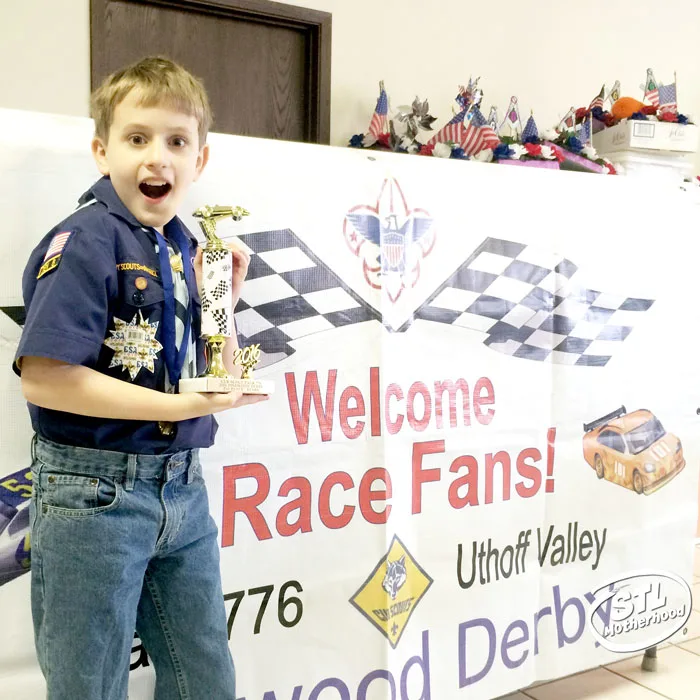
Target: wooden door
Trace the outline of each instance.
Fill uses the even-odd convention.
[[[252,136],[328,144],[330,137],[330,90],[331,14],[259,0],[91,0],[91,83],[93,89],[110,73],[147,55],[164,55],[180,63],[203,81],[208,91],[214,114],[214,131]]]

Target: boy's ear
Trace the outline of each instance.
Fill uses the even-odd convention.
[[[205,143],[199,152],[196,165],[196,173],[194,179],[195,182],[198,179],[205,167],[208,161],[209,157],[209,145]]]
[[[109,175],[109,168],[107,160],[106,149],[105,145],[99,137],[95,136],[92,141],[91,146],[93,157],[101,174],[105,176]]]

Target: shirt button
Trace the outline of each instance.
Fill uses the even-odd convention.
[[[54,476],[49,476],[48,479],[48,483],[54,483],[56,480]]]
[[[134,304],[138,306],[143,305],[144,301],[145,301],[145,297],[142,291],[138,290],[133,293],[132,298]]]

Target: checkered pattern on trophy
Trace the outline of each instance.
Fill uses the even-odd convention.
[[[202,336],[209,337],[219,335],[230,337],[233,333],[232,292],[231,286],[232,264],[232,252],[226,249],[204,249],[203,255],[202,288],[201,292],[202,310]]]

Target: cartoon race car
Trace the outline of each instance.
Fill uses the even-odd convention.
[[[30,469],[23,469],[0,480],[0,586],[28,571],[30,566],[30,533],[29,506],[32,490],[31,473]]]
[[[623,405],[621,408],[590,423],[584,423],[583,452],[585,460],[594,468],[599,479],[605,479],[635,491],[639,494],[651,494],[675,477],[685,466],[681,442],[675,435],[666,432],[661,423],[649,410],[641,409],[628,413]]]

